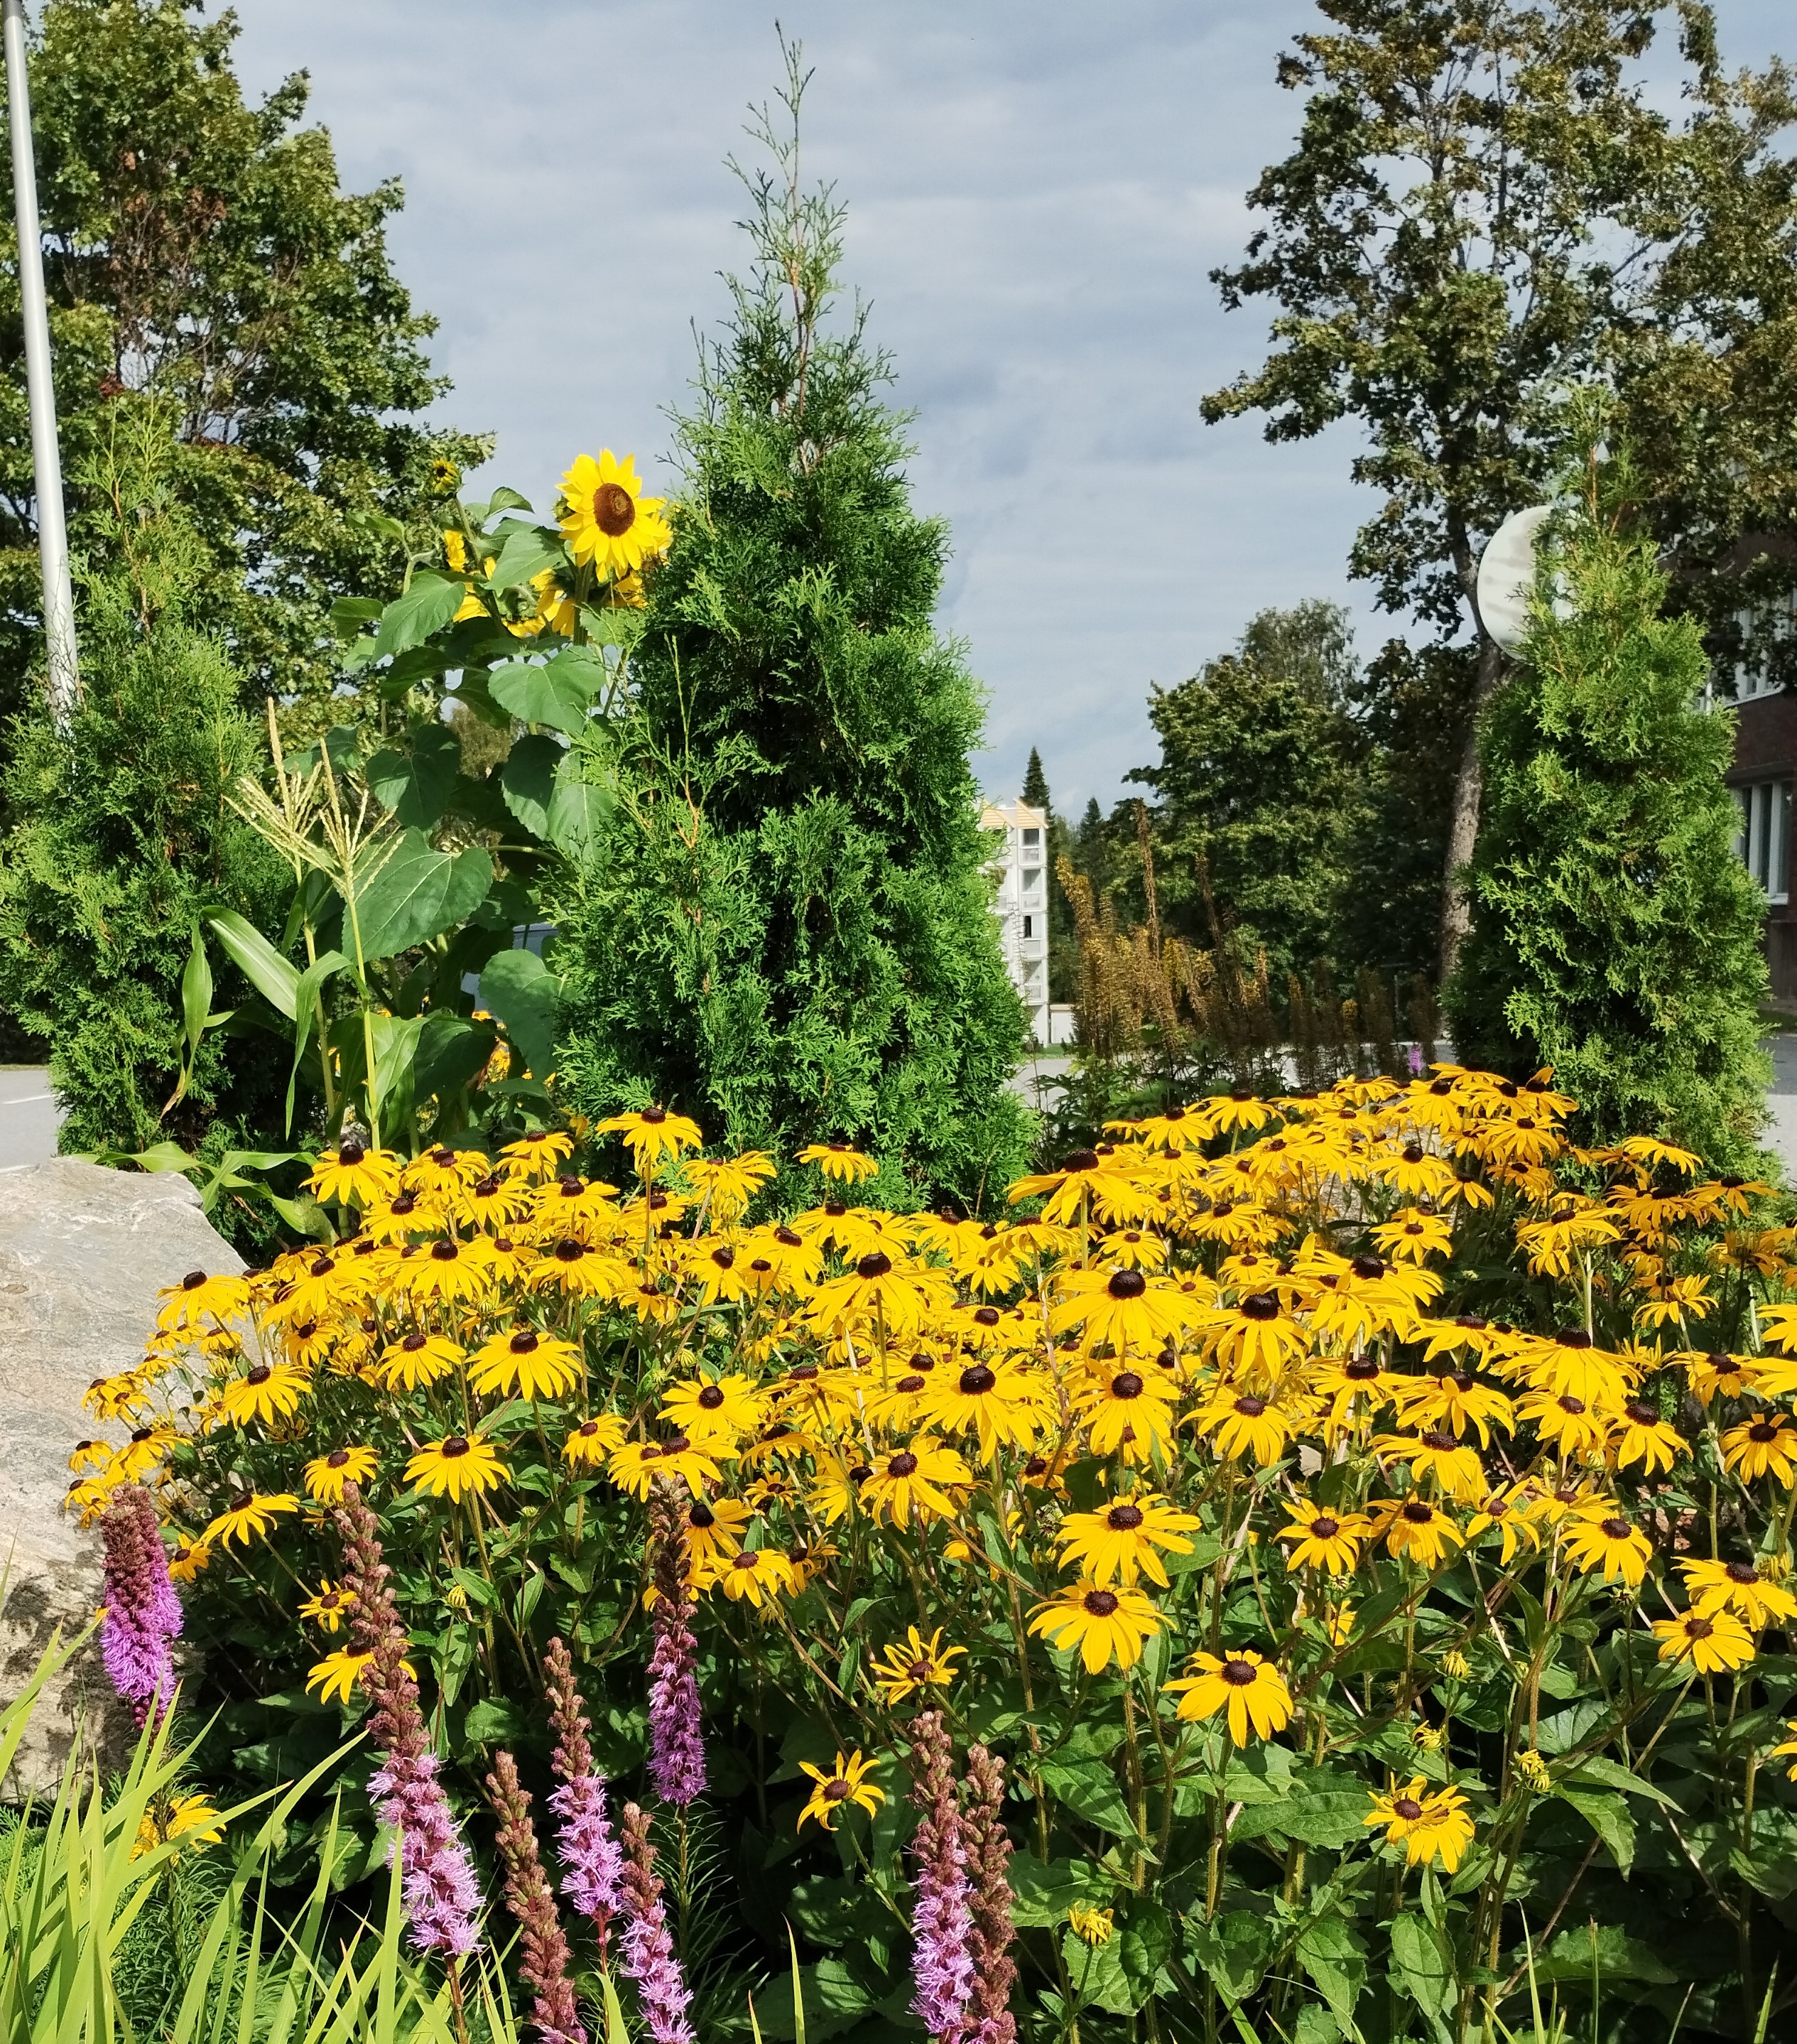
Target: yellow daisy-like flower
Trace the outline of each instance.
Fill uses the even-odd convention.
[[[1430,1792],[1424,1777],[1418,1777],[1382,1796],[1373,1795],[1373,1808],[1364,1820],[1367,1826],[1384,1827],[1387,1842],[1404,1846],[1408,1865],[1431,1864],[1438,1858],[1450,1874],[1457,1869],[1475,1833],[1462,1792],[1450,1787]]]
[[[482,1396],[513,1393],[524,1399],[562,1397],[572,1389],[581,1377],[580,1350],[567,1340],[525,1327],[493,1336],[478,1352],[470,1381],[474,1391]]]
[[[797,1587],[796,1574],[789,1558],[778,1549],[765,1548],[740,1552],[725,1560],[720,1557],[707,1572],[710,1584],[722,1588],[727,1598],[735,1602],[746,1599],[758,1609],[781,1593],[793,1593]]]
[[[1789,1758],[1797,1755],[1797,1736],[1794,1736],[1770,1749],[1770,1757],[1780,1757]],[[1788,1771],[1787,1779],[1797,1782],[1797,1760]],[[1786,1721],[1785,1728],[1787,1732],[1797,1735],[1797,1722]]]
[[[1288,1573],[1305,1566],[1321,1569],[1331,1576],[1350,1573],[1357,1564],[1361,1544],[1371,1531],[1371,1523],[1365,1515],[1355,1511],[1334,1511],[1302,1501],[1286,1506],[1290,1523],[1273,1535],[1276,1541],[1292,1543],[1287,1562]]]
[[[220,1842],[223,1836],[219,1813],[202,1792],[179,1796],[154,1799],[143,1812],[129,1856],[135,1862],[163,1844],[185,1837],[195,1846]]]
[[[165,1289],[158,1295],[162,1302],[158,1315],[157,1327],[165,1332],[195,1327],[204,1320],[228,1320],[248,1309],[251,1288],[244,1278],[227,1274],[209,1275],[202,1270],[189,1271],[179,1284]]]
[[[1169,1581],[1157,1549],[1180,1554],[1192,1552],[1192,1543],[1184,1535],[1201,1525],[1199,1518],[1181,1511],[1152,1492],[1135,1492],[1121,1498],[1104,1510],[1068,1514],[1058,1535],[1063,1564],[1079,1566],[1084,1574],[1102,1585],[1116,1581],[1134,1586],[1142,1574],[1164,1588]]]
[[[1244,1746],[1251,1736],[1266,1737],[1284,1728],[1292,1716],[1292,1705],[1287,1684],[1278,1669],[1252,1650],[1241,1650],[1221,1656],[1200,1651],[1188,1663],[1194,1673],[1163,1685],[1165,1691],[1181,1696],[1177,1714],[1183,1721],[1200,1721],[1225,1711],[1232,1743]]]
[[[914,1513],[920,1521],[953,1517],[957,1506],[949,1490],[972,1483],[971,1472],[958,1452],[927,1437],[919,1437],[910,1444],[880,1458],[860,1485],[860,1500],[877,1522],[889,1519],[901,1527],[908,1525]]]
[[[1099,1909],[1074,1904],[1067,1912],[1068,1924],[1073,1934],[1091,1950],[1099,1948],[1108,1942],[1114,1929],[1114,1910],[1108,1908]]]
[[[911,1626],[904,1642],[892,1644],[871,1665],[871,1674],[883,1700],[889,1706],[896,1705],[913,1693],[932,1686],[947,1688],[954,1675],[952,1662],[966,1651],[959,1646],[943,1647],[941,1628],[935,1630],[926,1643],[916,1626]]]
[[[1677,1564],[1696,1611],[1706,1616],[1722,1608],[1739,1617],[1749,1630],[1757,1633],[1768,1625],[1797,1619],[1797,1597],[1781,1585],[1767,1580],[1753,1561],[1682,1560]]]
[[[610,1116],[596,1124],[596,1132],[620,1134],[639,1175],[648,1177],[662,1157],[677,1158],[682,1150],[700,1147],[703,1135],[697,1122],[657,1105],[639,1111],[632,1111]]]
[[[1724,1431],[1719,1439],[1726,1467],[1747,1481],[1770,1473],[1781,1485],[1790,1487],[1797,1476],[1797,1427],[1788,1424],[1781,1412],[1761,1415]]]
[[[215,1517],[205,1530],[202,1539],[204,1545],[228,1544],[234,1541],[247,1547],[252,1537],[265,1537],[280,1516],[296,1513],[300,1510],[298,1498],[291,1493],[255,1494]]]
[[[204,1538],[196,1541],[182,1542],[169,1558],[169,1572],[171,1581],[177,1582],[193,1582],[208,1565],[211,1558],[211,1549]]]
[[[322,1154],[307,1181],[309,1189],[321,1204],[351,1204],[363,1210],[390,1200],[398,1190],[404,1166],[397,1154],[386,1150],[369,1150],[352,1139],[341,1143],[336,1151]]]
[[[432,1496],[448,1496],[455,1503],[468,1494],[478,1496],[501,1485],[506,1480],[505,1466],[490,1443],[478,1434],[470,1435],[452,1435],[425,1446],[409,1458],[405,1472],[406,1480]]]
[[[570,1464],[601,1468],[625,1439],[626,1423],[616,1415],[605,1414],[583,1420],[566,1437],[562,1451],[563,1458]]]
[[[305,1370],[283,1359],[273,1364],[257,1363],[244,1376],[230,1380],[218,1393],[218,1408],[226,1419],[238,1426],[291,1416],[310,1388],[309,1379]]]
[[[1144,1643],[1162,1629],[1164,1619],[1146,1595],[1138,1589],[1108,1587],[1086,1578],[1065,1588],[1056,1599],[1038,1606],[1029,1622],[1029,1631],[1050,1635],[1058,1650],[1079,1651],[1089,1672],[1099,1673],[1115,1659],[1121,1669],[1131,1668],[1140,1659]]]
[[[766,1408],[751,1378],[735,1372],[678,1383],[670,1388],[659,1416],[701,1447],[729,1447],[743,1437],[759,1430],[766,1417]]]
[[[1374,1527],[1375,1537],[1384,1536],[1388,1553],[1433,1569],[1448,1547],[1460,1545],[1462,1536],[1457,1525],[1441,1508],[1415,1497],[1403,1500],[1382,1500],[1375,1506],[1379,1515]]]
[[[309,1495],[317,1502],[336,1505],[343,1501],[345,1485],[351,1482],[364,1487],[378,1467],[378,1458],[371,1447],[339,1447],[306,1463],[303,1476]]]
[[[413,1298],[454,1302],[476,1300],[487,1289],[490,1281],[482,1237],[465,1243],[452,1239],[440,1239],[403,1266],[403,1285]]]
[[[827,1772],[808,1762],[801,1762],[801,1769],[816,1783],[797,1821],[801,1829],[806,1820],[815,1819],[827,1831],[832,1829],[835,1816],[847,1806],[858,1807],[873,1816],[886,1795],[867,1778],[878,1762],[874,1758],[865,1759],[858,1748],[847,1756],[839,1750],[832,1769]]]
[[[461,1347],[445,1337],[414,1331],[386,1348],[374,1369],[377,1380],[385,1389],[411,1391],[431,1385],[459,1367],[466,1359]]]
[[[317,1590],[300,1608],[299,1616],[317,1623],[325,1631],[334,1635],[355,1603],[354,1594],[324,1578]]]
[[[595,461],[590,455],[579,455],[563,477],[559,521],[571,555],[578,563],[590,563],[601,579],[612,580],[640,570],[645,563],[667,551],[672,531],[662,513],[665,499],[643,497],[632,455],[620,463],[608,448]]]
[[[689,1186],[705,1202],[712,1220],[724,1224],[737,1220],[746,1211],[759,1187],[775,1177],[778,1167],[772,1158],[762,1151],[749,1151],[729,1159],[690,1159],[682,1166]]]
[[[1573,1514],[1564,1531],[1564,1546],[1569,1558],[1583,1573],[1599,1573],[1605,1581],[1619,1580],[1631,1588],[1640,1585],[1653,1553],[1648,1539],[1613,1504],[1600,1500]]]
[[[720,1566],[741,1551],[745,1531],[753,1516],[749,1507],[739,1500],[721,1497],[713,1500],[695,1497],[687,1510],[686,1552],[690,1565]]]
[[[1724,1608],[1706,1612],[1692,1609],[1675,1619],[1653,1622],[1652,1630],[1659,1644],[1659,1658],[1665,1662],[1688,1661],[1699,1674],[1724,1673],[1746,1665],[1754,1658],[1753,1641],[1738,1619]]]
[[[845,1144],[819,1143],[809,1145],[797,1154],[798,1162],[815,1165],[826,1178],[852,1185],[874,1177],[880,1168],[877,1161]]]
[[[310,1669],[305,1687],[309,1693],[317,1690],[321,1702],[337,1700],[347,1706],[364,1668],[374,1658],[372,1652],[358,1653],[346,1648],[336,1650]]]

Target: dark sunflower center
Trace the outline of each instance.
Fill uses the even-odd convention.
[[[1062,1169],[1064,1173],[1073,1174],[1092,1171],[1098,1168],[1100,1160],[1096,1151],[1091,1148],[1080,1148],[1069,1152],[1063,1160]]]
[[[1219,1672],[1223,1680],[1231,1686],[1242,1687],[1252,1685],[1256,1679],[1254,1666],[1244,1660],[1232,1658],[1225,1660]]]
[[[1588,1408],[1585,1402],[1572,1394],[1564,1394],[1557,1401],[1561,1409],[1571,1416],[1577,1416],[1584,1415]]]
[[[490,1200],[499,1193],[502,1188],[502,1181],[496,1176],[490,1174],[478,1180],[474,1188],[474,1194],[480,1198]]]
[[[1240,1309],[1244,1316],[1257,1321],[1265,1321],[1277,1317],[1279,1309],[1277,1299],[1274,1295],[1263,1292],[1250,1294],[1240,1301]]]
[[[1363,1356],[1352,1359],[1343,1367],[1344,1377],[1356,1382],[1370,1381],[1379,1376],[1381,1366],[1377,1358],[1370,1356]]]
[[[391,1202],[390,1212],[394,1214],[403,1217],[410,1216],[416,1210],[417,1202],[415,1197],[409,1193],[402,1193]]]
[[[401,1344],[401,1349],[409,1353],[416,1353],[425,1347],[428,1338],[421,1333],[413,1332],[405,1336]]]
[[[906,1393],[914,1393],[924,1388],[926,1379],[921,1374],[910,1374],[899,1380],[896,1386],[897,1392]]]
[[[1442,1429],[1433,1429],[1423,1432],[1420,1437],[1420,1444],[1427,1450],[1439,1453],[1452,1452],[1457,1447],[1457,1442],[1455,1435]]]
[[[1561,1329],[1557,1331],[1555,1339],[1557,1344],[1564,1347],[1582,1350],[1591,1347],[1593,1344],[1592,1336],[1582,1330],[1572,1329]]]
[[[1415,1798],[1401,1796],[1394,1800],[1392,1806],[1395,1814],[1407,1822],[1415,1822],[1422,1814],[1422,1806]]]
[[[716,1524],[716,1516],[708,1504],[701,1500],[694,1503],[689,1508],[689,1518],[690,1526],[701,1530],[707,1529]]]
[[[732,1566],[737,1570],[748,1572],[755,1570],[758,1566],[757,1556],[752,1552],[746,1552],[734,1558]]]
[[[202,1270],[194,1270],[186,1274],[182,1281],[182,1289],[191,1290],[203,1285],[206,1281],[206,1274]]]
[[[1109,1278],[1107,1288],[1109,1296],[1119,1300],[1135,1299],[1144,1296],[1147,1289],[1146,1278],[1141,1272],[1135,1270],[1118,1270]]]
[[[728,1247],[720,1247],[711,1252],[711,1260],[721,1269],[728,1270],[733,1267],[735,1259],[735,1251]]]
[[[873,1280],[889,1274],[893,1267],[890,1258],[884,1251],[874,1251],[862,1257],[856,1266],[857,1274],[863,1280]]]
[[[822,1792],[824,1800],[830,1802],[839,1802],[848,1797],[851,1792],[851,1786],[848,1781],[839,1777],[831,1779],[823,1785]]]
[[[1143,1379],[1134,1371],[1127,1371],[1118,1374],[1112,1381],[1111,1393],[1113,1397],[1125,1400],[1132,1400],[1141,1396],[1144,1388]]]
[[[259,1364],[248,1371],[246,1381],[252,1385],[259,1385],[269,1381],[272,1374],[272,1370],[270,1366]]]
[[[328,1276],[335,1269],[334,1262],[329,1257],[321,1255],[311,1264],[309,1274],[315,1278],[322,1278]]]
[[[557,1260],[570,1264],[580,1260],[585,1254],[584,1245],[570,1239],[563,1239],[558,1242],[553,1253]]]
[[[708,1410],[715,1410],[722,1406],[725,1400],[725,1395],[720,1386],[715,1384],[706,1384],[698,1394],[697,1402],[701,1408]]]
[[[1120,1531],[1134,1531],[1144,1523],[1144,1514],[1140,1508],[1125,1503],[1112,1506],[1107,1515],[1107,1524],[1112,1530]]]
[[[1309,1531],[1313,1538],[1325,1541],[1334,1539],[1340,1531],[1339,1522],[1334,1517],[1323,1514],[1310,1522]]]
[[[1628,1400],[1624,1406],[1624,1413],[1630,1421],[1638,1426],[1650,1424],[1657,1421],[1658,1413],[1654,1407],[1640,1400]]]
[[[1420,1145],[1412,1143],[1407,1145],[1402,1154],[1403,1161],[1409,1164],[1414,1165],[1423,1161],[1424,1153]]]
[[[1763,1420],[1754,1423],[1749,1429],[1749,1439],[1758,1443],[1769,1443],[1776,1438],[1780,1430],[1776,1424]]]
[[[1086,1592],[1082,1600],[1084,1609],[1092,1616],[1102,1618],[1113,1615],[1119,1608],[1119,1600],[1115,1593],[1107,1589],[1097,1589]]]
[[[1726,1573],[1732,1581],[1741,1585],[1754,1585],[1758,1580],[1757,1570],[1754,1565],[1737,1560],[1726,1564]]]
[[[367,1153],[363,1145],[351,1140],[340,1144],[338,1160],[340,1166],[353,1167],[363,1162]]]
[[[466,1437],[458,1435],[447,1438],[443,1443],[440,1452],[444,1458],[458,1458],[470,1453],[470,1443]]]
[[[962,1395],[977,1396],[990,1392],[996,1386],[996,1377],[993,1370],[987,1366],[977,1364],[962,1370],[958,1381],[958,1389]]]
[[[452,1241],[439,1241],[432,1246],[431,1254],[433,1259],[443,1262],[456,1260],[459,1254],[459,1245]]]
[[[1631,1531],[1630,1523],[1625,1519],[1618,1517],[1611,1517],[1600,1522],[1599,1529],[1606,1538],[1612,1541],[1620,1541],[1626,1539]]]
[[[1252,1394],[1244,1394],[1234,1400],[1234,1410],[1242,1416],[1253,1418],[1261,1416],[1266,1411],[1266,1401]]]
[[[1432,1523],[1434,1515],[1431,1507],[1419,1500],[1412,1500],[1403,1504],[1401,1515],[1408,1523],[1421,1527]]]
[[[326,1458],[328,1466],[334,1470],[344,1468],[350,1461],[351,1457],[347,1450],[340,1449],[331,1451]]]
[[[1386,1266],[1380,1258],[1370,1254],[1362,1254],[1354,1258],[1350,1267],[1354,1276],[1363,1280],[1376,1280],[1384,1276]]]
[[[539,1345],[539,1336],[534,1330],[525,1329],[516,1332],[510,1339],[509,1347],[512,1354],[522,1355],[534,1352]]]
[[[1687,1619],[1686,1629],[1688,1637],[1695,1641],[1710,1637],[1714,1630],[1712,1622],[1707,1619],[1693,1615]]]
[[[902,1450],[890,1458],[888,1465],[889,1475],[900,1478],[908,1477],[916,1473],[919,1465],[917,1455],[908,1450]]]

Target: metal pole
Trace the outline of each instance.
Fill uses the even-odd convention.
[[[55,406],[29,90],[23,0],[0,0],[3,6],[3,35],[18,247],[20,285],[43,594],[49,705],[53,726],[66,735],[79,690],[67,538]]]

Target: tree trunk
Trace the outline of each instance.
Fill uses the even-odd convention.
[[[1456,779],[1446,852],[1438,970],[1441,986],[1445,989],[1451,979],[1470,921],[1470,905],[1465,873],[1474,849],[1482,791],[1482,764],[1478,746],[1478,720],[1504,672],[1504,655],[1496,642],[1481,633],[1473,712]]]

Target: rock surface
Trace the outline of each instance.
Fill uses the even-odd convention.
[[[154,1319],[159,1290],[191,1270],[240,1272],[244,1264],[202,1213],[197,1190],[179,1174],[125,1174],[63,1158],[0,1174],[0,1572],[6,1578],[0,1621],[0,1702],[21,1692],[59,1626],[67,1639],[86,1625],[100,1598],[100,1543],[97,1531],[83,1532],[61,1508],[71,1480],[67,1459],[78,1440],[124,1433],[98,1424],[81,1403],[90,1382],[139,1361]],[[129,1717],[117,1708],[92,1642],[40,1703],[0,1793],[9,1802],[52,1788],[67,1754],[83,1727],[106,1750],[129,1733]]]

